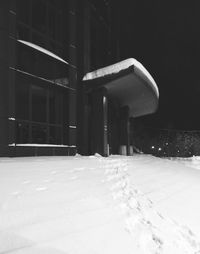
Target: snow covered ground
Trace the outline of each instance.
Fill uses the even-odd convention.
[[[185,159],[162,159],[147,155],[135,155],[131,157],[119,156],[112,156],[106,159],[100,156],[80,157],[82,156],[68,157],[0,158],[0,254],[6,253],[25,254],[102,254],[127,254],[132,253],[143,254],[169,254],[200,253],[200,157]]]

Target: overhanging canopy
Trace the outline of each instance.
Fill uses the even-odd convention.
[[[145,115],[153,113],[157,110],[158,106],[159,93],[157,85],[152,77],[142,64],[135,59],[131,58],[121,62],[86,74],[83,79],[83,82],[88,90],[92,90],[101,87],[105,88],[109,97],[117,100],[121,107],[128,106],[130,110],[130,117],[136,117]]]

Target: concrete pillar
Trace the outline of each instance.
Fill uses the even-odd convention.
[[[9,129],[8,123],[9,101],[9,49],[9,22],[9,1],[3,0],[1,1],[0,2],[0,131],[0,156],[7,156],[8,154],[8,147]]]
[[[90,124],[90,140],[91,152],[92,154],[97,153],[101,154],[103,156],[108,156],[109,154],[108,139],[108,116],[107,118],[108,110],[108,102],[107,95],[103,92],[105,91],[98,89],[100,90],[93,91],[92,95],[91,96],[91,101],[92,99],[91,105],[92,111],[91,109]]]
[[[89,119],[88,95],[87,97],[85,90],[85,86],[82,82],[83,76],[90,70],[89,65],[90,56],[89,55],[89,45],[90,41],[89,34],[89,10],[88,1],[84,0],[81,1],[77,1],[77,14],[78,12],[77,19],[77,52],[78,56],[77,61],[77,77],[78,81],[77,86],[77,143],[78,153],[83,155],[87,155],[89,151],[89,138],[88,134],[89,122],[88,117]]]
[[[77,97],[76,93],[77,85],[77,5],[76,0],[69,0],[69,58],[68,60],[70,64],[69,69],[69,80],[70,86],[73,90],[72,89],[69,93],[69,145],[75,145],[75,147],[77,142],[76,139],[77,130],[76,111],[76,106],[77,102],[76,101]]]
[[[109,156],[109,152],[108,137],[108,99],[106,95],[102,95],[103,105],[102,104],[103,110],[103,156]]]
[[[120,109],[120,143],[120,149],[119,153],[123,155],[129,155],[131,154],[130,145],[130,130],[129,113],[129,109],[128,107],[124,107]]]

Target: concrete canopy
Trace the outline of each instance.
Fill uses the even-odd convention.
[[[158,106],[159,93],[157,85],[152,77],[142,64],[135,59],[131,58],[121,62],[86,74],[83,79],[87,92],[101,87],[105,87],[108,97],[116,100],[120,106],[120,107],[127,106],[129,107],[130,117],[137,117],[153,113],[157,110]]]

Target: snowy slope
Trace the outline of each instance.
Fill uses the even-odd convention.
[[[200,209],[198,202],[200,194],[200,171],[186,166],[180,161],[172,161],[161,159],[146,155],[137,155],[132,157],[114,156],[107,158],[97,156],[83,157],[79,156],[71,157],[49,157],[0,159],[0,253],[33,254],[60,254],[64,253],[77,254],[104,253],[102,254],[141,253],[167,253],[180,254],[189,253],[199,253],[200,247],[198,240],[200,236],[200,223],[198,216]],[[181,212],[186,206],[190,207],[190,216],[185,212]],[[177,217],[178,208],[180,212]]]

